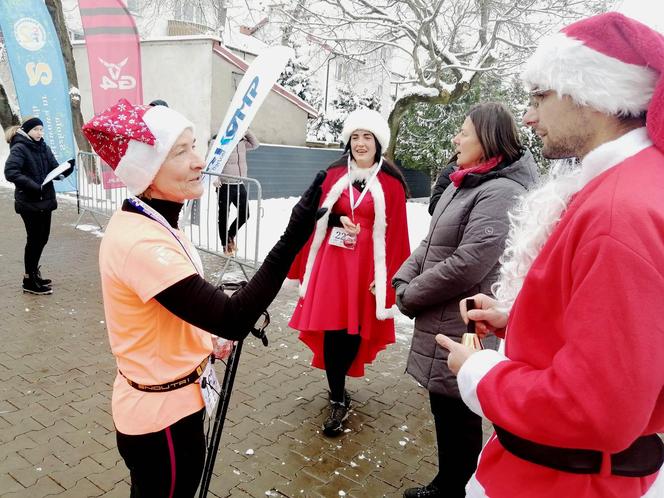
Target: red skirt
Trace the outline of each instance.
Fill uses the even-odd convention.
[[[300,338],[313,352],[312,366],[325,369],[323,350],[324,331],[333,330],[346,330],[350,334],[359,334],[362,338],[358,353],[347,375],[358,377],[364,376],[364,364],[372,363],[379,351],[385,349],[387,345],[395,342],[394,319],[378,320],[376,316],[376,307],[375,296],[370,292],[369,288],[374,279],[374,265],[372,227],[369,220],[363,220],[355,249],[351,250],[328,244],[330,228],[318,251],[312,270],[305,296],[299,300],[288,326],[300,331]],[[389,289],[390,282],[385,282]]]

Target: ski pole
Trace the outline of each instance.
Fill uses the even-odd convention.
[[[207,496],[218,449],[229,404],[232,390],[244,341],[239,341],[234,346],[228,359],[221,388],[220,397],[218,402],[213,425],[213,429],[208,443],[207,452],[199,494],[199,498],[206,498]],[[260,328],[252,327],[251,333],[260,339],[265,347],[268,345],[268,341],[265,330],[270,321],[269,313],[263,311],[264,321]]]

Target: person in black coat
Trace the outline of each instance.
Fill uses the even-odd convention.
[[[25,120],[22,125],[10,128],[5,135],[10,147],[10,153],[5,164],[5,178],[15,184],[15,210],[22,218],[26,228],[27,238],[24,255],[25,274],[22,287],[24,292],[41,295],[52,293],[51,280],[42,278],[39,265],[40,258],[49,237],[52,211],[58,207],[52,180],[42,185],[47,175],[59,165],[50,148],[43,139],[44,134],[43,123],[39,118],[32,117]],[[71,166],[59,178],[67,176],[73,171],[74,159],[70,159]]]

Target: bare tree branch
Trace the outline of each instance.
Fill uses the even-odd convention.
[[[391,62],[386,60],[377,64],[375,58],[384,56],[383,48],[388,48],[406,60],[406,66],[396,72],[406,75],[402,81],[392,83],[407,84],[411,83],[437,91],[436,103],[447,103],[459,98],[475,84],[483,74],[509,75],[516,70],[541,36],[558,29],[564,24],[585,15],[594,14],[614,0],[308,0],[299,17],[294,15],[292,7],[297,0],[291,0],[290,7],[281,9],[287,22],[293,22],[292,31],[313,37],[331,47],[335,57],[362,58],[367,62],[366,67],[380,67],[393,80]],[[410,95],[397,101],[389,119],[395,140],[398,135],[397,121],[415,102],[429,102],[432,96],[424,92],[416,98]],[[389,151],[395,150],[392,143]]]

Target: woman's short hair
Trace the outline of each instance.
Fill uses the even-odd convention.
[[[471,108],[468,116],[472,122],[484,153],[484,160],[500,155],[508,162],[512,163],[521,157],[523,148],[519,136],[515,119],[509,110],[503,104],[495,102],[480,103]]]

